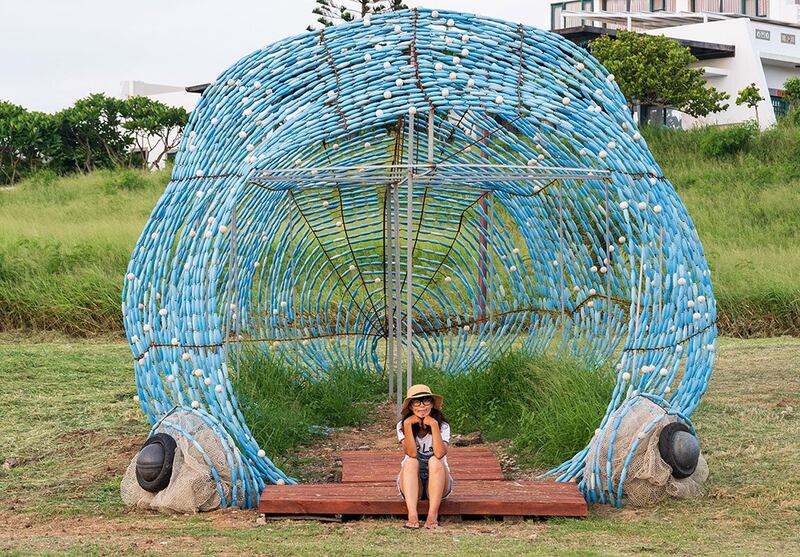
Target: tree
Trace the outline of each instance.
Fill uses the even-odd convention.
[[[126,134],[122,125],[124,120],[124,101],[97,93],[77,101],[74,105],[55,114],[59,133],[62,143],[56,170],[61,173],[77,170],[87,172],[100,168],[111,168],[123,165],[128,157],[128,150],[133,142],[130,136]]]
[[[749,108],[755,108],[756,122],[760,125],[757,107],[758,103],[764,100],[764,99],[755,83],[751,83],[751,84],[739,91],[735,102],[738,105],[746,104]]]
[[[140,154],[142,161],[142,166],[146,168],[150,167],[157,168],[167,153],[178,145],[182,131],[188,120],[188,112],[181,107],[171,107],[159,102],[143,96],[134,96],[123,101],[121,112],[124,119],[122,126],[127,133],[136,153]],[[156,156],[152,163],[148,163],[150,155],[155,152]]]
[[[784,99],[789,103],[791,108],[797,108],[798,104],[800,104],[800,77],[790,77],[783,83]]]
[[[133,97],[123,100],[99,94],[93,94],[76,102],[72,106],[53,115],[30,111],[11,103],[0,101],[0,184],[14,183],[42,167],[46,167],[60,174],[76,171],[88,172],[100,168],[110,168],[133,164],[158,167],[168,152],[176,147],[188,119],[188,113],[181,107],[175,108],[145,97]],[[154,152],[155,157],[152,163],[148,162]]]
[[[663,36],[642,34],[621,30],[616,33],[616,38],[606,35],[592,41],[589,46],[591,52],[613,75],[632,108],[635,100],[644,105],[674,108],[695,117],[726,109],[729,105],[722,102],[729,98],[728,94],[706,86],[703,76],[704,70],[689,66],[697,60],[686,47],[682,47],[678,42]]]
[[[375,14],[390,11],[396,11],[408,8],[400,0],[348,0],[355,6],[351,8],[345,7],[340,0],[316,0],[317,5],[311,12],[318,16],[317,21],[323,28],[329,27],[338,23],[347,22],[364,17],[370,14]],[[307,27],[307,31],[316,31],[314,25]]]
[[[29,112],[23,107],[6,102],[0,101],[0,184],[12,184],[49,163],[58,153],[60,146],[60,139],[56,131],[55,121],[51,115],[39,112]]]

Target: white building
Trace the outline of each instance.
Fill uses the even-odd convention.
[[[697,119],[670,109],[646,110],[639,117],[683,127],[705,124],[729,124],[753,119],[755,115],[752,109],[734,104],[739,91],[752,83],[756,84],[765,100],[758,104],[758,113],[762,129],[774,125],[777,116],[786,112],[787,104],[783,99],[783,84],[787,78],[800,75],[800,0],[575,0],[551,2],[551,29],[580,45],[604,34],[615,34],[619,28],[670,37],[689,47],[698,59],[696,66],[704,68],[708,84],[730,95],[728,110]]]
[[[193,110],[200,98],[199,94],[190,87],[175,86],[149,83],[138,81],[123,81],[121,95],[124,99],[135,96],[145,96],[172,107],[182,107],[189,112]],[[178,141],[175,141],[174,146],[168,150],[167,155],[156,164],[156,159],[163,150],[160,138],[152,137],[142,138],[142,144],[146,146],[148,154],[148,164],[152,166],[163,167],[167,161],[173,159],[177,150]],[[134,152],[139,152],[137,148]],[[176,135],[176,139],[180,138]]]

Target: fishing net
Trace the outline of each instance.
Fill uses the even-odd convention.
[[[608,486],[610,468],[611,486],[610,493],[617,493],[625,466],[625,462],[629,457],[623,485],[624,504],[640,507],[653,505],[668,496],[679,498],[688,498],[702,496],[701,484],[708,478],[708,464],[701,453],[695,472],[687,478],[677,479],[672,476],[672,468],[661,457],[658,446],[660,431],[668,424],[680,420],[677,416],[668,414],[661,406],[644,397],[639,397],[632,404],[623,406],[611,415],[603,428],[597,431],[591,441],[583,477],[588,480],[588,490],[595,491]],[[623,414],[613,438],[609,433]]]

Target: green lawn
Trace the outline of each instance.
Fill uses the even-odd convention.
[[[800,554],[797,533],[800,523],[800,377],[797,362],[800,358],[800,339],[720,340],[717,365],[708,392],[694,418],[711,471],[705,499],[691,501],[670,501],[654,508],[641,510],[594,507],[588,519],[509,522],[487,520],[446,523],[439,532],[401,530],[399,520],[363,520],[341,524],[276,520],[257,527],[255,511],[226,511],[194,516],[166,516],[125,511],[120,504],[118,486],[122,472],[149,429],[132,396],[135,392],[130,350],[121,343],[82,342],[53,337],[34,342],[0,335],[0,406],[0,460],[19,459],[16,466],[0,472],[0,553],[14,555],[47,554],[102,555],[126,553],[177,555],[191,554],[346,555],[408,553],[413,546],[431,554],[488,555],[631,555],[635,554],[686,555]]]

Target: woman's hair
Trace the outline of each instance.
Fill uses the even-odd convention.
[[[449,422],[445,416],[440,409],[434,408],[431,409],[430,416],[434,418],[441,428],[442,423]],[[409,404],[405,412],[401,416],[401,423],[407,418],[413,414],[413,410],[411,409],[411,405]],[[420,424],[415,423],[412,427],[412,431],[414,436],[418,434],[420,428]]]

